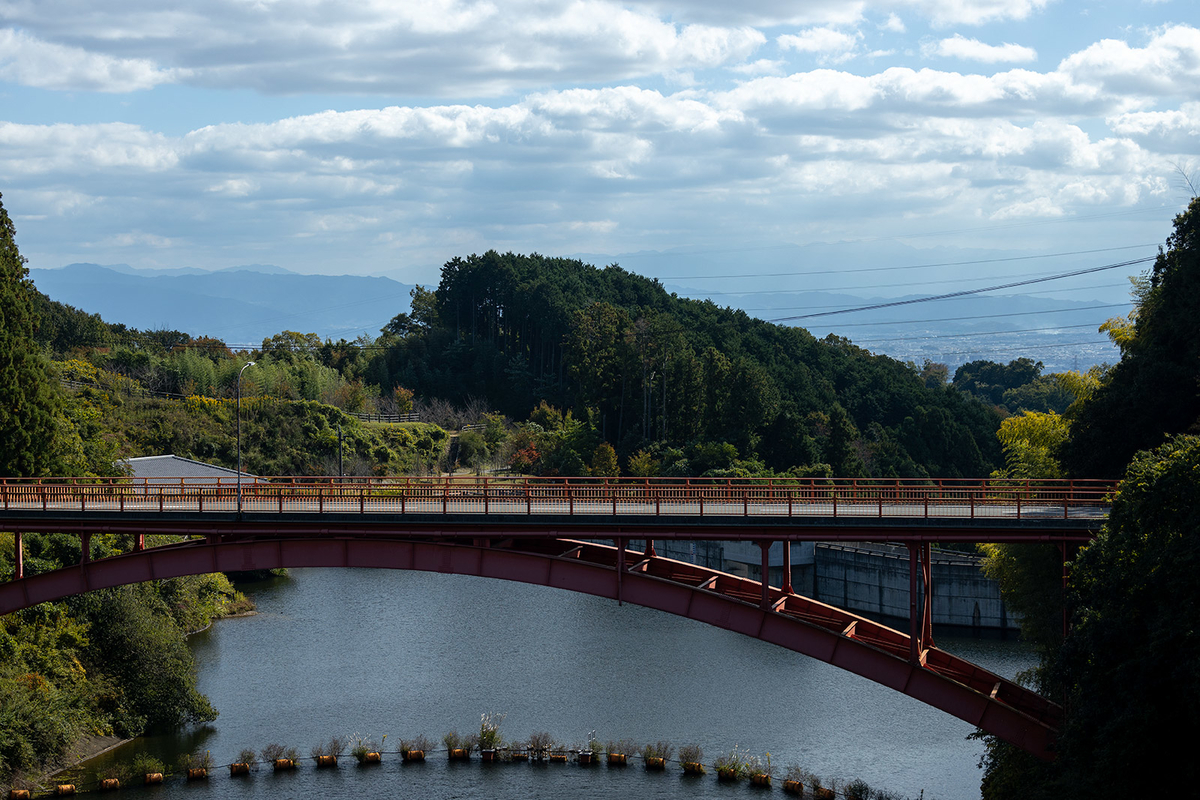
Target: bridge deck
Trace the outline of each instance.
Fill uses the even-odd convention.
[[[733,480],[609,479],[418,479],[261,478],[238,485],[229,479],[209,480],[100,479],[0,480],[1,522],[34,531],[37,525],[58,524],[73,529],[155,521],[166,532],[213,532],[213,526],[250,525],[266,533],[270,526],[360,526],[388,531],[446,529],[448,535],[479,536],[483,530],[539,532],[551,539],[563,532],[600,537],[615,530],[667,538],[775,538],[836,540],[1005,541],[1080,541],[1092,538],[1108,514],[1107,497],[1115,485],[1104,481]]]

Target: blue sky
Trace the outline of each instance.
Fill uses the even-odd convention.
[[[125,0],[0,0],[0,192],[18,227],[18,243],[34,267],[52,268],[76,261],[216,269],[247,263],[274,263],[300,272],[384,274],[409,282],[435,282],[437,266],[453,256],[496,248],[552,254],[620,254],[690,248],[709,253],[704,269],[751,273],[771,248],[857,241],[882,263],[921,261],[914,253],[1037,254],[1143,246],[1076,257],[1069,266],[1101,264],[1153,252],[1188,197],[1174,170],[1200,167],[1200,17],[1192,3],[969,0],[610,2],[606,0],[360,0]],[[1065,263],[1051,260],[954,268],[961,280],[1054,273]],[[836,251],[816,265],[865,294],[895,294],[869,273],[839,277]],[[1121,277],[1104,274],[1076,284],[1096,297],[1124,296]],[[711,285],[730,291],[764,284],[731,279]],[[637,268],[654,273],[654,259],[641,259]]]

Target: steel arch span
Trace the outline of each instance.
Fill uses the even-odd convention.
[[[431,539],[331,536],[319,538],[263,537],[235,541],[195,540],[130,552],[0,584],[0,615],[84,592],[145,581],[205,573],[277,568],[336,567],[403,569],[493,578],[575,591],[656,609],[768,642],[852,672],[960,718],[1043,759],[1053,759],[1054,740],[1062,718],[1062,708],[1024,688],[934,647],[922,651],[918,664],[910,660],[910,636],[824,603],[711,569],[612,546],[565,539],[513,539],[467,543]]]

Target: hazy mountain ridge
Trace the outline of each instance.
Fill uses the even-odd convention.
[[[123,265],[72,264],[55,270],[33,269],[29,273],[38,289],[51,298],[99,315],[106,320],[142,329],[170,328],[196,335],[209,335],[234,343],[257,344],[263,338],[285,330],[319,333],[322,337],[352,339],[364,332],[374,337],[393,316],[409,308],[411,285],[382,277],[303,275],[268,265],[252,265],[213,272],[185,268],[178,270],[136,270]]]

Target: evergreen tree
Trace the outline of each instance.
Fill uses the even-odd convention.
[[[1161,252],[1149,276],[1149,284],[1140,303],[1132,330],[1121,333],[1122,359],[1088,401],[1070,411],[1071,435],[1059,455],[1067,472],[1075,476],[1118,477],[1137,451],[1159,446],[1167,435],[1194,431],[1200,422],[1200,339],[1197,335],[1197,321],[1200,317],[1200,198],[1194,198],[1186,211],[1175,218],[1175,232],[1167,239],[1167,251]]]
[[[46,364],[34,342],[37,319],[33,309],[34,290],[25,263],[16,246],[14,225],[0,202],[0,476],[35,476],[47,474],[51,470],[55,419],[58,396],[49,378]]]

